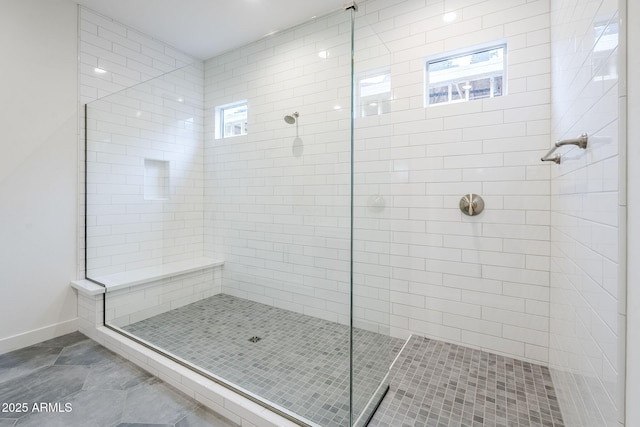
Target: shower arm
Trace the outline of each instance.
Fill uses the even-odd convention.
[[[561,155],[557,153],[554,157],[549,157],[560,147],[566,145],[575,145],[583,149],[587,149],[588,137],[588,133],[583,133],[580,137],[572,139],[562,140],[557,141],[551,149],[542,157],[541,156],[541,161],[552,161],[557,164],[561,164]]]

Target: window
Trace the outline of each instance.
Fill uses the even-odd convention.
[[[247,134],[247,117],[248,105],[246,100],[216,107],[216,139],[238,136]]]
[[[357,77],[356,92],[359,116],[364,117],[389,113],[391,110],[391,76],[389,68],[364,72]]]
[[[618,46],[618,40],[619,24],[614,19],[611,23],[607,22],[594,24],[594,40],[595,44],[593,48],[592,63],[592,72],[594,81],[603,80],[610,80],[618,78],[617,66],[617,56],[612,54]]]
[[[453,103],[501,96],[505,94],[504,84],[506,80],[506,43],[489,47],[475,49],[458,54],[452,54],[426,60],[425,71],[426,90],[425,95],[425,105],[433,105]]]

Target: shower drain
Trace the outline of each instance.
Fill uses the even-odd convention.
[[[250,342],[255,343],[261,340],[261,338],[257,336],[252,336],[249,340]]]

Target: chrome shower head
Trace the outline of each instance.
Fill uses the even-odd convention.
[[[294,124],[299,116],[299,114],[298,112],[294,112],[294,113],[290,115],[286,115],[284,118],[285,122],[289,124]]]

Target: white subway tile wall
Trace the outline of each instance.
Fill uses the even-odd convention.
[[[415,333],[543,363],[548,361],[550,169],[538,160],[550,143],[550,49],[548,0],[510,3],[507,8],[501,0],[463,0],[456,3],[457,18],[452,24],[443,23],[444,3],[419,1],[361,2],[356,17],[356,73],[391,66],[392,113],[355,120],[354,318],[365,326],[390,324],[395,337]],[[215,106],[246,98],[249,102],[249,136],[225,141],[213,140],[212,122],[206,120],[206,163],[214,165],[206,177],[207,205],[205,255],[226,260],[223,292],[336,321],[347,322],[349,313],[348,212],[349,201],[348,22],[345,14],[323,19],[303,31],[291,30],[207,61],[205,91],[206,117]],[[508,43],[507,97],[424,108],[424,58],[429,55],[502,40]],[[487,209],[477,217],[465,217],[458,209],[459,198],[471,192],[483,195]],[[284,124],[283,116],[299,110],[299,127]],[[302,139],[302,154],[296,158],[292,145],[297,134]],[[330,52],[325,60],[318,57],[320,51]]]
[[[79,57],[80,67],[80,101],[82,105],[161,75],[197,61],[196,59],[178,51],[162,42],[119,23],[84,7],[80,7]]]
[[[550,57],[548,1],[515,2],[462,0],[454,3],[409,1],[405,2],[366,2],[359,12],[390,50],[393,98],[391,114],[356,121],[357,129],[366,128],[366,133],[357,134],[366,145],[367,155],[356,150],[356,170],[366,171],[355,176],[375,188],[357,187],[356,194],[362,197],[382,191],[390,211],[391,330],[394,335],[404,337],[411,333],[440,339],[540,363],[548,362],[549,244],[549,169],[539,162],[540,153],[548,148],[550,137]],[[507,42],[507,93],[505,97],[424,108],[424,60],[427,56],[500,41]],[[458,208],[459,198],[468,193],[478,193],[485,199],[485,210],[479,216],[467,217]],[[375,161],[388,169],[388,185],[366,170],[373,150],[378,152]],[[443,13],[456,11],[456,20],[449,24],[443,21]]]
[[[366,0],[356,15],[356,73],[391,67],[392,113],[355,119],[354,315],[358,324],[380,330],[390,323],[392,335],[403,337],[414,333],[554,366],[557,378],[563,372],[580,372],[606,390],[609,401],[616,401],[617,287],[617,50],[610,47],[617,9],[615,1],[513,0]],[[95,255],[104,273],[157,261],[169,239],[180,254],[197,253],[200,246],[204,255],[225,260],[222,292],[334,321],[349,322],[350,64],[348,13],[338,13],[258,41],[209,60],[185,75],[190,83],[194,122],[187,121],[179,101],[154,105],[143,96],[134,106],[121,102],[96,111],[94,147],[104,169],[96,172],[97,186],[111,192],[108,198],[94,198],[107,215],[94,223]],[[81,9],[81,96],[84,103],[195,61],[162,43],[87,10]],[[505,97],[424,108],[424,60],[427,56],[497,41],[506,41],[509,56]],[[183,200],[189,200],[189,211],[147,211],[141,203],[143,185],[138,172],[145,159],[169,161],[188,176]],[[245,99],[249,102],[248,135],[222,140],[214,139],[214,107]],[[563,165],[542,164],[539,160],[555,138],[575,137],[585,130],[591,134],[589,150],[563,149]],[[473,191],[485,198],[485,212],[472,218],[458,210],[459,198]],[[282,118],[299,111],[298,123],[289,126]],[[456,20],[446,24],[441,16],[452,7]],[[136,155],[134,164],[119,163],[124,153]],[[205,130],[184,135],[190,124]],[[191,146],[190,161],[182,157]],[[109,149],[101,140],[110,139]]]
[[[124,289],[110,292],[106,300],[105,322],[121,328],[148,318],[221,293],[222,269],[215,267],[196,272],[178,275],[163,279],[150,281],[145,284]]]
[[[619,361],[620,342],[619,313],[624,320],[624,310],[619,311],[619,302],[625,298],[618,290],[618,235],[619,231],[618,216],[618,96],[618,39],[619,27],[618,2],[614,0],[578,1],[553,0],[551,14],[551,37],[553,48],[553,113],[552,134],[556,139],[573,138],[584,132],[589,133],[589,145],[586,151],[573,147],[562,148],[562,164],[552,166],[551,195],[551,256],[550,365],[566,425],[595,426],[618,426],[622,399],[618,384],[621,373]]]
[[[342,11],[258,41],[205,62],[205,155],[207,168],[205,174],[205,256],[225,259],[223,288],[224,293],[329,320],[348,324],[350,312],[349,257],[350,220],[350,21],[348,13]],[[230,138],[214,139],[214,107],[248,99],[248,135]],[[377,307],[379,292],[375,282],[361,291],[361,298],[368,298],[371,306],[361,309],[361,318],[377,323],[377,312],[388,313],[388,307]],[[295,124],[285,123],[284,116],[300,113]]]
[[[203,256],[203,242],[203,64],[163,43],[85,8],[80,7],[80,103],[89,105],[86,119],[88,142],[87,159],[90,163],[87,173],[87,275],[94,277],[190,258]],[[168,188],[148,188],[145,195],[145,163],[161,162],[169,171],[163,182]],[[80,232],[81,253],[84,249],[84,227]],[[163,197],[149,196],[149,192],[162,191]],[[84,185],[84,167],[79,181]],[[81,207],[82,223],[85,210]],[[81,206],[85,203],[81,195]]]
[[[203,118],[202,99],[202,66],[188,66],[88,104],[87,113],[87,155],[88,163],[87,186],[87,271],[90,278],[203,256],[203,193],[204,155],[202,129]],[[160,164],[163,168],[161,180],[151,178],[149,164]]]

